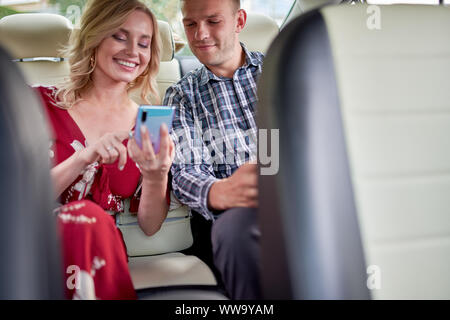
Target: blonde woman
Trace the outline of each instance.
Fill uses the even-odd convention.
[[[142,98],[146,99],[153,94],[154,101],[158,99],[155,83],[155,76],[158,71],[161,46],[156,18],[146,6],[137,0],[90,0],[80,21],[80,29],[75,30],[65,51],[71,67],[70,79],[58,87],[36,87],[41,95],[54,133],[54,140],[50,152],[54,164],[51,173],[56,191],[62,205],[59,209],[59,222],[62,240],[66,281],[66,293],[69,298],[132,299],[136,297],[128,270],[126,252],[120,232],[116,227],[111,213],[123,211],[123,199],[131,198],[130,212],[137,212],[138,223],[146,235],[151,235],[158,231],[168,212],[168,172],[172,162],[174,146],[165,127],[161,128],[161,148],[158,154],[154,154],[147,131],[143,131],[143,145],[141,150],[129,135],[135,125],[138,105],[129,98],[129,91],[138,88],[142,90]]]

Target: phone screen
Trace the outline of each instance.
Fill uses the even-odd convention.
[[[155,154],[159,153],[160,145],[160,128],[163,122],[168,126],[169,133],[172,127],[172,122],[174,111],[174,107],[164,106],[160,106],[140,105],[137,116],[134,136],[138,146],[142,148],[141,127],[143,124],[147,127],[152,144]]]

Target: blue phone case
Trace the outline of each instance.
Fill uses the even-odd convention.
[[[172,127],[172,122],[174,111],[174,107],[162,106],[140,105],[137,116],[134,137],[139,147],[143,148],[142,147],[141,129],[141,125],[145,124],[148,130],[152,144],[155,154],[159,153],[160,145],[160,128],[163,122],[168,126],[169,133]]]

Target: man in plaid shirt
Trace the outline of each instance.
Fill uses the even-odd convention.
[[[260,299],[259,268],[259,230],[256,224],[256,213],[258,192],[257,185],[257,168],[255,163],[257,130],[255,116],[257,100],[256,93],[256,82],[261,72],[263,55],[257,52],[250,52],[239,41],[238,35],[246,23],[246,12],[240,8],[240,0],[181,0],[184,26],[190,47],[203,66],[187,74],[179,82],[168,89],[163,104],[176,107],[172,136],[176,145],[176,154],[172,169],[173,178],[172,183],[173,190],[178,199],[209,220],[214,220],[211,235],[214,263],[221,275],[225,288],[232,299]]]

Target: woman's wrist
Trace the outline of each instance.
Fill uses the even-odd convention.
[[[167,174],[163,176],[159,176],[153,175],[143,176],[143,179],[142,184],[146,186],[154,188],[157,187],[167,187],[168,181],[168,176]]]
[[[88,151],[85,149],[81,149],[83,150],[76,151],[74,154],[74,161],[82,170],[90,164],[85,154]]]

